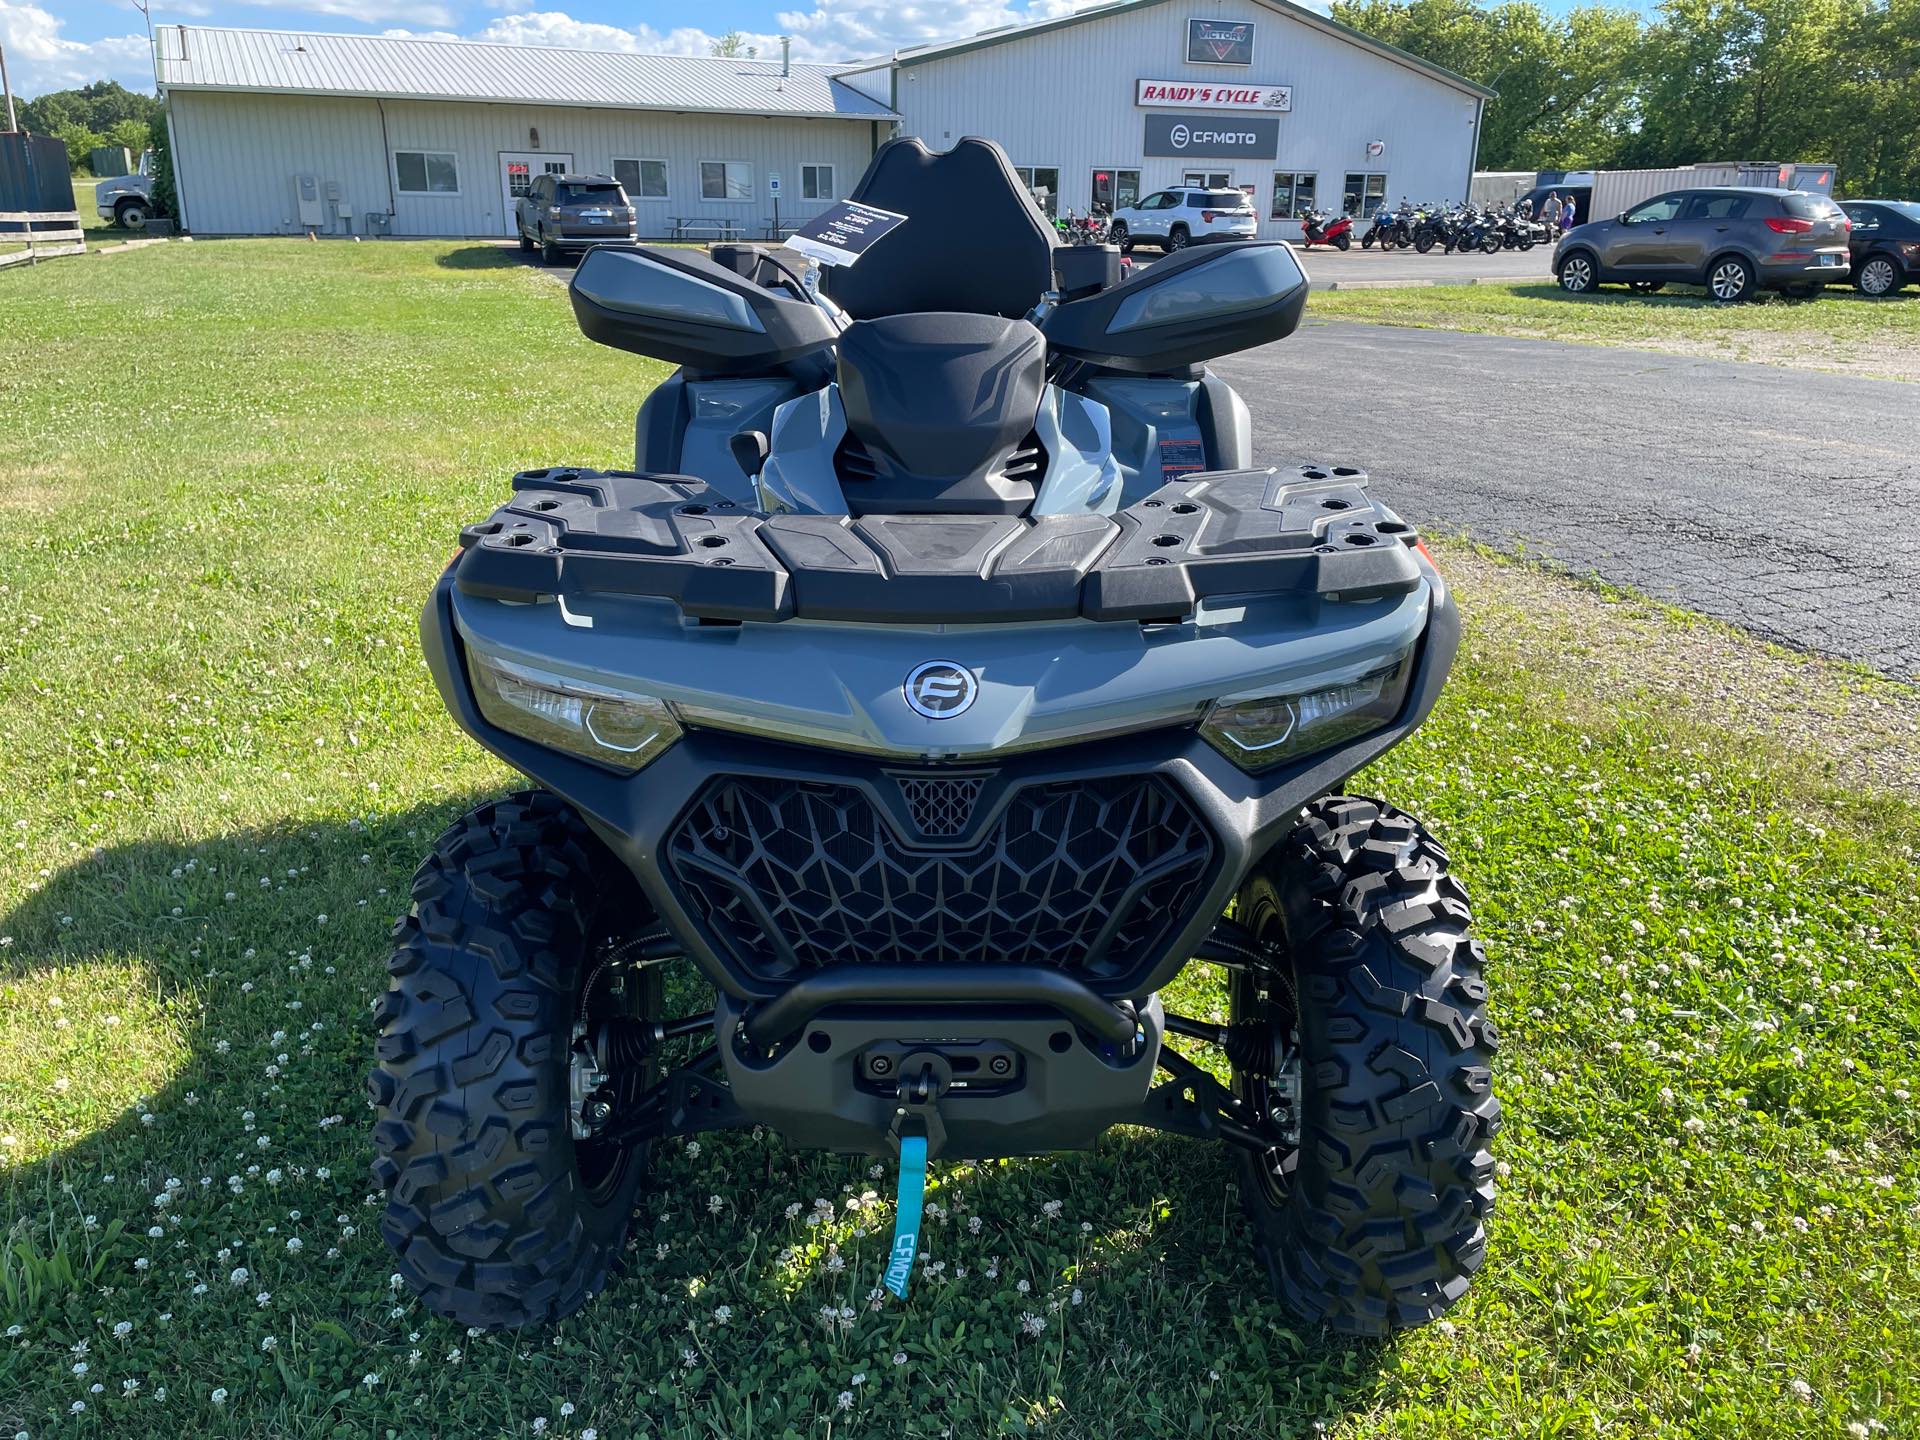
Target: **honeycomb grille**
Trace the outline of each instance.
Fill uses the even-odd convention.
[[[976,844],[960,850],[921,848],[899,837],[865,794],[854,786],[756,777],[718,777],[709,783],[667,838],[666,875],[727,963],[760,979],[777,979],[832,965],[882,963],[1015,963],[1057,966],[1093,978],[1127,973],[1159,959],[1202,899],[1214,860],[1214,842],[1173,787],[1151,775],[1041,783],[1018,789]],[[966,829],[953,815],[965,791],[955,785],[932,799],[905,794],[925,837],[943,823]],[[979,799],[978,787],[964,803],[970,812]]]
[[[967,828],[985,782],[983,777],[906,776],[897,780],[918,833],[926,838],[945,838],[960,835]]]

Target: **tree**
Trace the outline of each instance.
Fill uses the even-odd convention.
[[[56,134],[63,122],[78,124],[98,134],[106,134],[120,121],[135,120],[152,125],[158,122],[162,108],[155,97],[130,91],[116,82],[108,80],[73,89],[51,92],[29,101],[20,110],[20,123],[27,129],[42,134]]]
[[[748,44],[744,36],[736,30],[731,30],[713,42],[710,48],[713,56],[721,58],[757,58],[758,47]]]
[[[1560,17],[1551,16],[1534,0],[1511,0],[1487,9],[1466,0],[1335,0],[1331,13],[1336,20],[1499,91],[1482,118],[1479,164],[1489,169],[1583,166],[1605,158],[1617,135],[1630,125],[1642,29],[1634,12],[1600,5],[1581,6]]]

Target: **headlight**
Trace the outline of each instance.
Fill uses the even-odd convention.
[[[602,687],[521,666],[468,649],[468,659],[478,707],[487,721],[518,736],[628,772],[638,771],[678,739],[682,730],[665,702],[649,696]]]
[[[1412,672],[1413,650],[1410,646],[1385,663],[1353,679],[1308,690],[1223,698],[1214,704],[1200,728],[1204,738],[1242,769],[1257,772],[1328,748],[1390,724],[1402,707]]]

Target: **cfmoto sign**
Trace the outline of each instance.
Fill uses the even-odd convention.
[[[1280,121],[1278,115],[1224,116],[1169,115],[1151,114],[1144,117],[1145,132],[1144,153],[1147,157],[1189,158],[1236,158],[1271,160],[1277,157]]]

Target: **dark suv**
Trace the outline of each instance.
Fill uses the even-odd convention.
[[[1670,282],[1704,285],[1717,300],[1739,301],[1766,287],[1802,297],[1816,296],[1824,284],[1849,276],[1848,222],[1838,206],[1827,197],[1806,192],[1752,187],[1716,187],[1674,191],[1649,199],[1621,215],[1576,226],[1557,244],[1553,269],[1565,291],[1587,294],[1604,282],[1623,282],[1640,292],[1653,292]]]
[[[1920,202],[1887,200],[1841,201],[1841,207],[1851,223],[1850,244],[1853,284],[1863,294],[1876,297],[1891,295],[1910,283],[1920,282]]]
[[[516,202],[515,223],[522,252],[539,248],[544,263],[557,264],[564,252],[582,252],[599,244],[633,244],[636,238],[635,212],[621,183],[606,175],[546,174],[534,179],[526,194]]]

